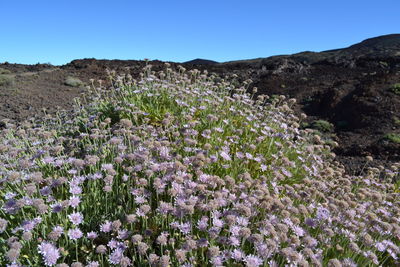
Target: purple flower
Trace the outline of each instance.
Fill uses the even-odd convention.
[[[31,221],[23,221],[21,225],[21,229],[26,232],[31,231],[33,230],[36,224],[35,223],[32,219]]]
[[[108,247],[112,249],[116,249],[118,246],[120,242],[114,239],[111,239],[107,244]]]
[[[316,224],[315,220],[311,218],[307,218],[306,220],[305,218],[305,224],[310,227],[314,228],[316,225]]]
[[[4,197],[6,200],[14,198],[16,195],[17,197],[17,194],[13,192],[7,192],[4,196]]]
[[[230,161],[231,159],[230,155],[226,152],[225,151],[221,151],[220,154],[221,157],[227,161]]]
[[[56,226],[53,228],[53,232],[59,236],[64,233],[64,228],[61,226]]]
[[[60,203],[56,203],[51,205],[52,209],[52,212],[55,213],[61,212],[63,209],[62,205]]]
[[[120,248],[115,249],[110,255],[109,258],[109,262],[112,264],[119,264],[123,256],[123,250]]]
[[[209,245],[209,241],[205,238],[199,238],[201,239],[197,240],[197,246],[201,248],[203,247],[207,247]]]
[[[78,186],[74,186],[70,187],[70,188],[69,192],[74,195],[77,195],[82,193],[82,188]]]
[[[292,225],[292,229],[296,235],[301,237],[304,236],[305,232],[304,229],[299,226],[294,225],[293,227]]]
[[[2,233],[6,230],[8,223],[8,221],[4,219],[0,218],[0,233]]]
[[[245,254],[239,249],[234,249],[231,253],[231,258],[237,261],[241,261],[243,258]]]
[[[318,207],[317,209],[317,213],[316,216],[319,221],[322,220],[328,220],[330,217],[330,211],[327,209],[322,207]]]
[[[69,202],[69,206],[73,208],[79,207],[78,206],[80,202],[81,202],[80,197],[76,196],[72,196],[71,198],[70,196]]]
[[[88,267],[99,267],[100,265],[98,261],[91,261],[85,266]]]
[[[184,234],[189,234],[191,230],[191,224],[189,223],[181,223],[178,227],[180,231]]]
[[[17,201],[14,199],[9,199],[4,205],[3,209],[8,213],[10,214],[14,214],[20,209],[17,204]]]
[[[216,218],[213,219],[213,224],[214,226],[219,228],[223,227],[224,223],[224,221],[220,219]]]
[[[100,227],[100,231],[106,233],[110,232],[112,229],[112,223],[109,221],[105,221],[105,223],[101,224]]]
[[[71,240],[76,240],[82,237],[83,235],[82,231],[78,228],[73,228],[75,229],[71,229],[68,231],[68,235]]]
[[[60,256],[59,250],[52,244],[45,241],[38,245],[38,247],[39,253],[42,255],[44,262],[46,266],[52,266],[56,264],[58,259]]]
[[[205,231],[207,229],[208,225],[208,219],[209,221],[208,217],[204,216],[198,221],[197,226],[198,224],[198,229],[202,231]]]
[[[263,260],[257,256],[253,255],[247,255],[244,259],[245,262],[247,267],[257,267],[263,264]]]
[[[230,238],[229,236],[230,245],[237,247],[241,245],[239,244],[241,244],[239,239],[235,236],[231,236]]]
[[[83,216],[80,212],[76,212],[74,213],[73,213],[69,215],[68,216],[68,217],[72,224],[77,225],[81,224],[83,220]]]
[[[88,233],[87,234],[87,238],[92,240],[97,238],[98,236],[98,234],[96,232],[92,231]]]
[[[123,230],[118,230],[118,233],[117,238],[123,240],[127,239],[131,233],[131,232],[125,229],[121,229]]]
[[[51,194],[52,192],[51,188],[48,186],[46,186],[41,189],[40,190],[40,194],[44,196],[47,196]]]

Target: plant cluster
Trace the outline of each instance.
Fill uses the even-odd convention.
[[[147,65],[140,79],[136,80],[129,75],[110,74],[113,86],[109,88],[94,85],[81,102],[77,100],[73,114],[61,113],[57,116],[27,121],[18,127],[9,123],[0,134],[0,263],[9,266],[163,266],[358,266],[399,264],[400,217],[399,190],[391,181],[398,175],[399,163],[388,169],[371,168],[362,176],[347,176],[342,166],[333,160],[334,154],[312,129],[299,130],[300,120],[290,108],[296,101],[280,96],[271,101],[264,94],[253,100],[245,87],[234,88],[227,80],[215,82],[212,75],[195,70],[187,72],[181,66],[176,72],[168,67],[157,74]]]

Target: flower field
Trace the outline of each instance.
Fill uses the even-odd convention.
[[[329,145],[312,130],[298,128],[302,120],[291,110],[296,100],[279,97],[255,96],[247,93],[246,83],[237,88],[232,82],[196,70],[188,71],[181,67],[174,71],[167,65],[164,71],[154,73],[148,64],[139,80],[109,72],[112,88],[94,82],[83,98],[76,101],[74,112],[27,121],[19,126],[9,124],[0,132],[0,266],[162,266],[250,266],[395,266],[400,264],[400,232],[399,163],[389,169],[365,168],[363,176],[349,176],[335,159]]]

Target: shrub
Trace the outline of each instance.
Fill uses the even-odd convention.
[[[400,83],[396,83],[392,85],[390,89],[391,91],[397,95],[400,95]]]
[[[67,77],[64,83],[66,85],[73,87],[79,87],[84,85],[84,83],[79,79],[74,77],[68,76],[70,77]]]
[[[3,68],[0,68],[0,74],[9,74],[12,72],[8,70]]]
[[[344,176],[344,170],[332,160],[334,155],[314,131],[298,130],[298,119],[282,96],[267,104],[261,100],[254,101],[243,89],[234,89],[228,82],[214,83],[212,78],[197,71],[176,73],[169,69],[156,75],[146,66],[146,74],[138,81],[113,77],[114,90],[101,86],[94,88],[83,104],[77,101],[71,114],[60,114],[55,118],[38,119],[32,128],[23,125],[0,130],[0,263],[4,266],[51,266],[62,263],[72,266],[294,266],[368,266],[375,265],[396,266],[398,255],[398,195],[392,185],[378,178],[393,174],[379,169],[369,171],[368,176]]]
[[[396,126],[400,126],[400,118],[399,118],[395,116],[393,118],[393,122]]]
[[[393,133],[389,133],[387,134],[382,138],[384,139],[394,143],[400,144],[400,134]]]
[[[13,85],[15,81],[13,77],[8,75],[0,75],[0,86],[11,86]]]
[[[315,120],[311,125],[311,127],[325,133],[333,132],[334,128],[333,124],[325,120]]]

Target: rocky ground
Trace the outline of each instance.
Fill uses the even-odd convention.
[[[338,142],[339,146],[334,151],[349,173],[355,174],[361,171],[366,165],[387,165],[400,160],[400,33],[370,39],[346,48],[320,52],[304,52],[292,55],[277,56],[266,58],[221,63],[198,59],[182,64],[188,69],[195,68],[215,73],[222,77],[231,77],[235,73],[239,83],[251,78],[249,88],[258,87],[258,94],[279,95],[283,94],[297,99],[296,111],[305,113],[309,116],[302,126],[318,128],[325,137]],[[137,76],[147,62],[140,61],[104,60],[84,59],[74,61],[63,66],[54,66],[45,64],[25,65],[4,63],[0,65],[0,120],[9,119],[19,122],[35,115],[42,114],[44,108],[48,114],[58,109],[70,109],[74,98],[84,92],[84,85],[91,84],[90,80],[106,79],[106,68]],[[75,86],[67,85],[65,80],[69,77],[80,79],[84,84]],[[164,63],[159,61],[151,61],[154,70],[164,69]],[[366,162],[366,156],[373,156],[374,162]],[[179,63],[171,63],[172,67],[176,67]]]

